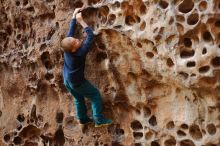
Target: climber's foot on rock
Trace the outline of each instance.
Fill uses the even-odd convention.
[[[114,122],[113,121],[109,119],[103,118],[98,118],[100,119],[95,119],[95,127],[102,127],[110,125]]]

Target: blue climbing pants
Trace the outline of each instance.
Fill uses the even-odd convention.
[[[95,87],[87,80],[83,81],[81,85],[77,87],[74,87],[74,84],[69,81],[65,80],[64,79],[64,83],[67,89],[74,97],[74,103],[76,111],[77,117],[80,120],[84,120],[88,119],[87,113],[87,109],[85,103],[84,97],[86,97],[91,100],[93,117],[94,119],[101,118],[103,117],[102,112],[102,101],[101,96],[99,90]]]

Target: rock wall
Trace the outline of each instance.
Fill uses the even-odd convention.
[[[0,109],[0,132],[1,138],[0,145],[49,146],[61,145],[72,146],[177,146],[220,146],[220,37],[220,0],[214,0],[113,0],[0,0]],[[99,88],[103,98],[105,115],[114,120],[114,124],[104,128],[94,128],[94,124],[81,128],[74,116],[73,97],[68,93],[63,84],[62,74],[63,62],[63,53],[59,45],[60,41],[64,38],[68,29],[73,10],[85,4],[86,8],[83,12],[84,19],[93,29],[96,35],[90,51],[87,57],[86,68],[86,77]],[[83,38],[82,29],[79,25],[75,36]],[[86,101],[90,110],[91,108],[90,102]]]

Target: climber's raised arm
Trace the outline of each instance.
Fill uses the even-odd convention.
[[[74,34],[76,27],[76,16],[83,8],[84,7],[80,8],[76,8],[73,13],[72,18],[70,22],[70,25],[69,30],[67,34],[67,37],[73,37],[74,35]]]
[[[88,26],[86,22],[83,20],[81,12],[80,14],[79,12],[76,16],[76,18],[77,22],[81,24],[84,29],[84,30],[86,33],[87,34],[85,39],[84,40],[81,45],[81,48],[77,50],[75,54],[79,56],[81,56],[85,55],[88,51],[90,47],[93,40],[94,36],[92,28]]]

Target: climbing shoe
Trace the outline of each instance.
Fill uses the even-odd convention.
[[[79,122],[81,125],[86,125],[94,122],[93,121],[91,118],[87,118],[85,119],[80,119]]]
[[[98,118],[100,119],[95,119],[95,127],[101,127],[109,125],[113,123],[113,121],[109,119],[103,118]]]

